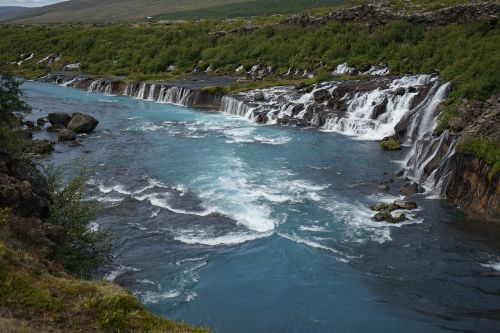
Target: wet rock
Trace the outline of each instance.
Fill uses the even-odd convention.
[[[72,141],[76,140],[76,134],[74,131],[67,129],[63,129],[59,131],[58,138],[59,141]]]
[[[393,217],[392,223],[400,223],[406,221],[407,219],[406,215],[403,213],[396,213]]]
[[[401,209],[412,210],[417,208],[417,206],[416,202],[407,200],[396,200],[395,202],[394,200],[394,205]]]
[[[391,212],[395,210],[399,209],[399,207],[392,203],[385,203],[381,202],[371,206],[369,208],[374,211],[382,211],[386,210]]]
[[[314,100],[318,103],[323,103],[328,100],[331,96],[331,95],[327,90],[323,89],[322,90],[318,90],[314,92]]]
[[[408,91],[409,93],[413,93],[417,92],[417,88],[412,86],[410,86],[409,88],[408,86]]]
[[[414,182],[412,183],[408,183],[405,185],[400,189],[400,193],[401,193],[406,196],[410,196],[415,194],[419,192],[420,188],[418,184]]]
[[[263,92],[257,92],[254,96],[254,100],[257,101],[265,101],[265,96]]]
[[[33,133],[31,129],[23,129],[18,132],[22,135],[22,137],[28,140],[31,140],[33,137]]]
[[[256,121],[259,124],[265,124],[267,123],[269,119],[266,113],[261,113],[257,116]]]
[[[56,112],[58,113],[49,113],[48,118],[48,119],[52,126],[56,125],[60,125],[66,127],[67,127],[72,118],[70,114],[61,112]]]
[[[301,103],[296,105],[292,108],[292,116],[295,116],[299,114],[304,108],[304,104]]]
[[[374,119],[376,119],[381,115],[387,112],[387,110],[388,98],[386,97],[381,103],[375,106],[372,112],[371,118]]]
[[[38,126],[44,126],[48,121],[48,119],[44,117],[40,118],[38,118],[36,122]]]
[[[384,222],[382,221],[390,222],[392,223],[394,219],[390,211],[386,210],[382,210],[384,211],[381,211],[374,216],[374,220],[378,221],[379,222]]]
[[[97,126],[98,125],[98,121],[93,117],[89,115],[79,113],[75,113],[71,119],[71,120],[68,125],[68,129],[72,130],[77,133],[89,133],[93,131]]]
[[[405,88],[403,87],[398,87],[395,91],[395,95],[399,96],[403,96],[406,92]]]
[[[279,118],[278,118],[277,122],[279,123],[277,124],[284,125],[288,125],[290,121],[290,117],[287,115],[283,116],[285,117]]]

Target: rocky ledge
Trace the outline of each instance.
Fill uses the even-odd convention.
[[[458,23],[467,23],[482,19],[485,20],[497,20],[500,14],[500,3],[496,2],[473,2],[449,7],[434,11],[418,13],[408,13],[404,11],[396,11],[392,10],[387,1],[374,1],[374,3],[367,3],[362,5],[335,11],[323,16],[314,16],[305,14],[295,15],[285,20],[280,24],[291,24],[305,26],[321,25],[331,21],[350,22],[357,22],[369,26],[384,25],[392,21],[403,21],[428,27],[429,26],[444,25]]]

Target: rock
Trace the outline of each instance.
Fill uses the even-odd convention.
[[[261,113],[257,116],[256,121],[259,124],[263,124],[267,123],[269,119],[268,118],[268,117],[266,113]]]
[[[408,183],[400,189],[400,193],[401,193],[406,196],[410,196],[415,194],[419,192],[420,188],[418,184],[416,183]]]
[[[79,113],[75,113],[71,119],[71,120],[68,125],[68,129],[72,130],[77,133],[89,133],[93,131],[97,126],[98,125],[98,121],[93,117],[92,116]]]
[[[65,127],[61,125],[55,125],[47,127],[46,131],[48,132],[52,132],[56,133],[63,129],[65,129]]]
[[[384,221],[393,223],[394,219],[391,213],[387,210],[382,210],[384,211],[381,211],[374,216],[374,220],[380,222]]]
[[[77,147],[82,145],[80,141],[77,139],[75,140],[70,142],[69,145],[69,146],[73,147]]]
[[[44,126],[48,121],[48,119],[43,117],[38,119],[37,120],[36,122],[38,126]]]
[[[452,130],[456,132],[461,132],[467,125],[462,119],[458,117],[454,117],[449,120],[448,124],[451,130]]]
[[[46,234],[47,238],[57,244],[61,244],[65,241],[67,234],[66,230],[63,226],[49,224],[45,224]]]
[[[54,149],[51,142],[48,140],[32,140],[28,142],[28,144],[23,150],[25,153],[37,155],[43,155],[51,153]]]
[[[375,106],[372,112],[371,118],[374,119],[376,119],[381,115],[388,111],[387,110],[388,98],[386,97],[381,103]]]
[[[395,202],[394,200],[394,205],[401,209],[412,210],[417,208],[417,206],[416,202],[407,200],[396,200]]]
[[[63,129],[59,131],[58,138],[59,141],[72,141],[76,140],[76,134],[74,131],[67,129]]]
[[[25,138],[25,139],[30,140],[33,138],[33,133],[31,129],[23,129],[18,132]]]
[[[278,118],[277,122],[279,123],[277,124],[284,125],[288,125],[290,121],[290,117],[287,115],[283,116],[282,118]]]
[[[331,95],[327,90],[323,89],[322,90],[318,90],[314,92],[314,100],[318,103],[323,103],[328,100],[331,96]]]
[[[49,113],[48,118],[48,119],[52,126],[56,125],[60,125],[66,127],[67,127],[72,118],[70,114],[61,112],[56,112],[58,113]]]
[[[296,105],[292,108],[292,116],[295,116],[299,114],[304,108],[304,104],[301,103]]]
[[[265,101],[265,96],[263,92],[257,92],[254,96],[254,100],[257,101]]]
[[[382,211],[386,210],[390,212],[391,212],[400,208],[399,207],[392,203],[386,204],[388,203],[377,203],[377,204],[370,206],[370,209],[374,211]]]
[[[393,217],[393,218],[392,222],[394,223],[398,223],[403,222],[407,220],[406,215],[403,213],[396,213]]]
[[[413,93],[417,92],[417,88],[413,87],[414,86],[410,86],[409,88],[408,86],[408,91],[409,93]]]
[[[403,87],[398,87],[395,91],[395,95],[399,96],[403,96],[406,92],[405,88]]]

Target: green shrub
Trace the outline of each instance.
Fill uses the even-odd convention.
[[[66,241],[56,249],[55,258],[58,261],[70,272],[76,275],[89,278],[93,270],[109,262],[110,258],[111,244],[106,239],[106,233],[101,230],[92,230],[91,223],[95,217],[97,207],[96,203],[85,199],[86,188],[86,181],[88,177],[88,170],[83,168],[63,185],[62,178],[62,169],[57,170],[49,166],[45,170],[49,186],[49,190],[52,201],[50,215],[47,222],[56,225],[63,226],[67,233]]]

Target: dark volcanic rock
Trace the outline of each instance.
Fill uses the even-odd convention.
[[[403,195],[408,196],[415,195],[413,194],[419,193],[420,189],[419,185],[416,183],[408,183],[400,189],[400,191]]]
[[[67,127],[72,118],[70,114],[61,112],[56,112],[58,113],[49,113],[48,118],[48,119],[52,126],[56,125],[60,125],[66,127]]]
[[[407,200],[396,200],[393,204],[402,209],[412,210],[417,208],[417,206],[416,202]]]
[[[46,128],[47,133],[48,132],[51,132],[56,133],[63,129],[67,128],[61,125],[53,125]]]
[[[374,107],[371,117],[372,119],[376,119],[381,115],[387,112],[388,97],[387,99],[387,97],[379,104]]]
[[[98,123],[98,121],[93,117],[89,115],[79,113],[75,113],[71,119],[71,120],[68,125],[68,129],[69,129],[77,133],[87,133],[91,132],[97,127]]]
[[[314,92],[314,100],[318,103],[323,103],[328,100],[331,96],[331,95],[327,90],[323,89],[322,90],[318,90]]]

